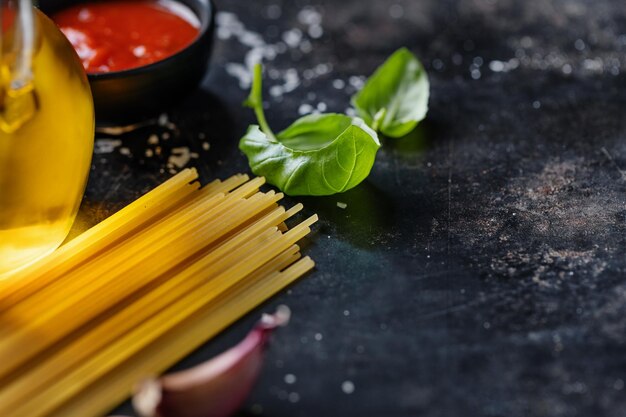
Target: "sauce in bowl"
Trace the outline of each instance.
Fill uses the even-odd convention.
[[[92,74],[118,71],[141,67],[164,59],[184,49],[194,41],[199,34],[200,22],[193,12],[181,3],[170,0],[151,1],[147,0],[114,0],[79,4],[54,14],[52,18],[74,47],[78,54],[86,71]]]

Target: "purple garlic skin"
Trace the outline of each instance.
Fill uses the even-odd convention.
[[[287,324],[291,313],[286,306],[280,306],[274,315],[265,315],[239,344],[217,356],[195,367],[183,371],[144,381],[139,385],[133,398],[133,406],[141,417],[228,417],[237,411],[248,396],[262,368],[265,348],[272,333],[276,328]]]

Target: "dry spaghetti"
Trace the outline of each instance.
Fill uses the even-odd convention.
[[[288,210],[279,205],[282,195],[258,190],[265,180],[240,175],[199,187],[196,170],[185,170],[62,247],[46,259],[2,283],[0,289],[0,415],[27,417],[100,415],[127,396],[135,382],[145,376],[161,372],[225,327],[315,266],[309,257],[301,259],[297,242],[309,232],[317,217],[313,216],[290,229],[284,223],[303,208],[299,204]]]

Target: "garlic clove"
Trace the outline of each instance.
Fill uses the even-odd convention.
[[[133,398],[133,405],[141,417],[228,417],[238,410],[249,394],[260,372],[263,363],[264,349],[273,330],[288,323],[291,311],[285,306],[280,306],[273,315],[265,315],[239,344],[204,363],[184,371],[169,374],[157,379],[150,379],[140,383]]]

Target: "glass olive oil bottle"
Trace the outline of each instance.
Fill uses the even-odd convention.
[[[2,14],[0,76],[0,279],[56,249],[66,237],[75,218],[85,187],[90,167],[94,133],[94,114],[92,98],[84,70],[72,47],[53,22],[32,7],[30,0],[0,1]]]

